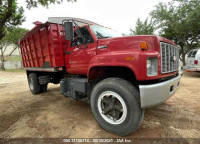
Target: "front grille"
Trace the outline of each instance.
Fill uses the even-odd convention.
[[[162,74],[167,73],[173,72],[178,70],[179,66],[179,49],[176,47],[170,44],[169,44],[162,42],[160,43],[161,59],[161,72]]]

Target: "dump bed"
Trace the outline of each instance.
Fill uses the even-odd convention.
[[[65,50],[67,46],[67,42],[64,38],[64,30],[63,26],[59,24],[51,23],[48,22],[44,24],[40,23],[36,23],[36,26],[29,32],[20,40],[20,46],[23,64],[23,67],[26,69],[47,68],[60,67],[65,66],[64,53]]]

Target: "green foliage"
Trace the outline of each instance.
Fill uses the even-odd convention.
[[[19,72],[25,72],[25,70],[21,69],[8,69],[10,70],[6,70],[6,72],[16,72],[14,73]],[[0,69],[0,71],[5,72],[5,70]],[[0,124],[1,126],[1,122]]]
[[[1,0],[0,5],[0,40],[5,36],[6,32],[13,28],[14,26],[22,24],[23,21],[24,23],[25,18],[23,14],[24,12],[24,11],[22,7],[17,6],[17,4],[15,0]]]
[[[156,9],[152,11],[150,15],[154,21],[154,22],[157,23],[156,27],[160,29],[160,35],[168,38],[180,45],[181,49],[182,58],[181,59],[185,65],[185,57],[186,53],[195,47],[199,45],[200,35],[200,1],[198,0],[172,0],[171,2],[167,3],[159,3],[156,7]]]
[[[21,56],[5,56],[5,61],[21,61],[22,60]]]
[[[14,27],[15,27],[22,24],[25,20],[24,11],[23,7],[19,7],[17,4],[17,0],[0,0],[0,40],[5,36],[7,31],[8,31]],[[65,0],[62,0],[26,0],[27,6],[27,8],[34,8],[40,5],[47,7],[51,4],[59,4]],[[77,0],[66,0],[67,1],[75,2]]]
[[[138,18],[136,24],[134,31],[133,29],[130,29],[131,33],[130,35],[153,35],[154,33],[154,31],[155,29],[153,24],[151,20],[149,23],[147,18],[144,22],[142,21]]]
[[[27,6],[27,8],[31,9],[30,8],[38,7],[38,3],[39,4],[43,6],[47,7],[51,4],[59,4],[64,1],[72,2],[76,2],[76,0],[26,0]]]
[[[15,44],[16,45],[19,39],[24,35],[25,35],[26,32],[28,32],[28,30],[23,28],[13,28],[12,30],[8,31],[4,38],[0,41],[0,46],[2,44],[3,45],[8,44],[6,45]]]
[[[9,45],[15,45],[15,47],[13,51],[12,52],[17,48],[17,43],[18,41],[28,30],[21,28],[13,28],[12,30],[8,31],[4,37],[0,40],[0,46],[1,58],[0,56],[1,60],[1,69],[5,70],[4,69],[4,63],[5,59],[4,56],[5,58],[4,54]]]

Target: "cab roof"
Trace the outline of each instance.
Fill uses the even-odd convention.
[[[51,23],[62,24],[63,20],[67,21],[68,20],[74,20],[80,27],[86,24],[86,23],[90,25],[100,25],[96,23],[91,21],[79,18],[67,17],[49,17],[47,22]]]

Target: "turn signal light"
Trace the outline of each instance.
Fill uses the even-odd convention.
[[[194,63],[196,66],[198,64],[198,60],[195,60]]]
[[[148,48],[147,42],[143,41],[144,42],[141,42],[140,46],[142,50],[147,50]]]
[[[58,71],[62,71],[64,69],[62,67],[58,67],[57,69]]]

